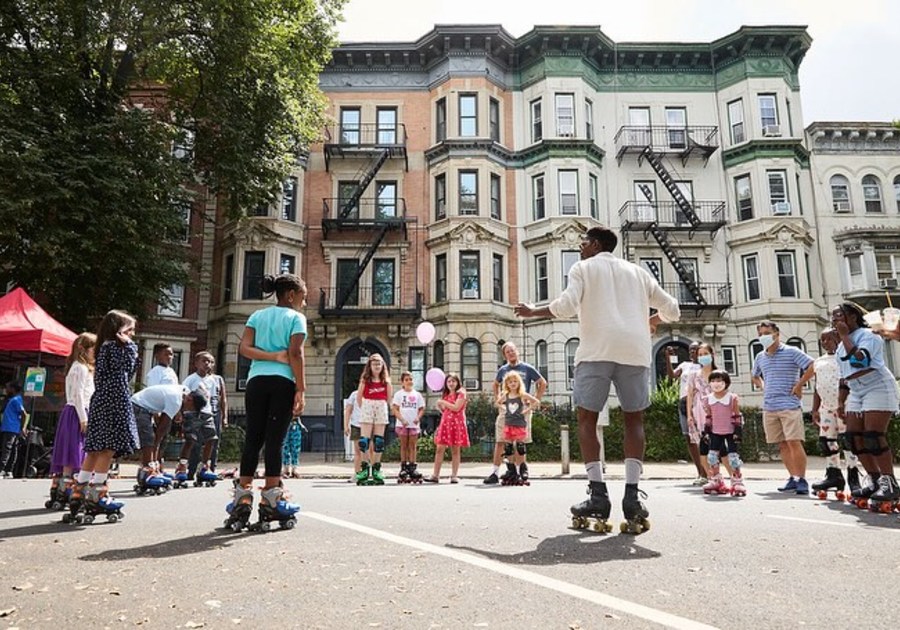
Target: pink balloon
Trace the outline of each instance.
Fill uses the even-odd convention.
[[[424,321],[417,326],[416,333],[417,338],[423,345],[431,342],[435,336],[435,329],[434,325],[426,321]]]
[[[440,368],[434,367],[427,371],[425,379],[428,386],[433,392],[437,392],[442,391],[446,379],[445,374]]]

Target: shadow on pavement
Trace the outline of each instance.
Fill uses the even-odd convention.
[[[643,560],[661,557],[659,552],[647,549],[635,544],[635,537],[628,535],[603,535],[580,530],[542,540],[533,551],[506,554],[464,546],[445,544],[447,548],[468,551],[502,563],[535,565],[588,564],[621,560]]]
[[[34,516],[40,514],[53,514],[54,512],[45,508],[37,507],[33,508],[29,508],[13,511],[0,512],[0,519]]]
[[[843,514],[849,514],[856,517],[858,521],[872,527],[884,527],[894,529],[900,529],[900,521],[897,514],[884,514],[871,511],[867,509],[861,509],[843,501],[829,500],[823,504],[829,510]]]
[[[13,538],[24,537],[31,537],[52,534],[64,534],[70,531],[77,530],[81,530],[89,526],[72,524],[65,524],[60,521],[62,512],[52,521],[34,525],[35,524],[9,529],[0,530],[0,541]],[[102,517],[96,521],[95,525],[90,525],[90,527],[104,525],[105,521]]]
[[[85,561],[108,561],[131,560],[145,558],[164,558],[196,554],[228,547],[232,540],[242,537],[241,533],[237,535],[229,530],[217,529],[210,532],[173,540],[167,540],[145,546],[120,549],[108,549],[99,553],[82,556],[77,559]]]
[[[782,492],[775,490],[773,491],[752,493],[756,496],[758,496],[765,500],[780,500],[803,501],[808,501],[814,497],[810,495],[797,494],[796,492]]]

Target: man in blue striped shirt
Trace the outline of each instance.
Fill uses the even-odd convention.
[[[803,392],[797,385],[801,375],[812,364],[813,359],[801,350],[780,342],[780,330],[773,321],[762,321],[757,326],[758,338],[764,350],[756,356],[752,371],[752,383],[763,390],[763,422],[767,443],[779,445],[782,461],[790,476],[786,484],[777,490],[782,491],[793,491],[801,495],[808,495],[809,487],[805,477],[807,462],[804,446],[805,433],[802,416],[801,400],[798,394]]]

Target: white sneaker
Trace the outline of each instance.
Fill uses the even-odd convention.
[[[708,479],[704,477],[697,477],[692,483],[693,486],[703,486],[708,483]]]

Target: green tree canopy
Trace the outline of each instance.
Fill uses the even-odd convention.
[[[192,202],[203,208],[201,195],[216,195],[232,218],[271,199],[306,144],[317,138],[323,125],[324,101],[317,79],[335,44],[334,31],[344,0],[6,0],[0,3],[0,279],[11,280],[37,294],[65,323],[77,328],[110,308],[124,308],[141,315],[164,298],[166,287],[187,281],[192,261],[184,242],[183,207]]]

